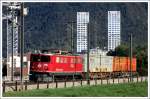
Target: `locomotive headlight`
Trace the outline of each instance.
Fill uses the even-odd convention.
[[[38,68],[41,68],[41,64],[38,64]]]
[[[42,65],[44,66],[44,70],[48,70],[48,65],[46,64]]]
[[[44,70],[48,70],[48,67],[44,67]]]
[[[44,64],[44,67],[48,67],[48,65],[46,64]]]

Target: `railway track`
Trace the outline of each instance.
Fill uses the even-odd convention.
[[[41,84],[54,83],[59,82],[57,83],[62,82],[66,82],[64,81],[69,82],[73,82],[73,80],[62,80],[48,81],[44,81],[34,82],[27,80],[23,82],[24,84],[27,83],[29,85],[33,85],[38,83]],[[22,83],[20,81],[13,81],[15,82],[5,82],[5,85],[11,86],[15,86],[16,84],[16,83],[17,82],[17,85],[18,84]],[[81,79],[74,79],[74,81],[81,81]],[[86,79],[82,79],[82,81],[86,81]],[[98,79],[97,78],[97,80],[98,80]]]
[[[58,80],[50,81],[43,81],[35,82],[27,80],[23,81],[24,85],[26,82],[26,84],[31,85],[37,84],[37,83],[41,84],[54,83],[59,82],[57,83],[62,82],[73,82],[73,81],[77,82],[82,80],[83,81],[87,81],[87,79],[73,79],[75,80],[71,79],[66,80],[62,79],[56,79]],[[13,81],[7,81],[6,80],[5,85],[11,86],[15,86],[17,84],[15,83],[19,84],[22,82],[18,80],[17,82],[17,80],[15,81],[11,82]],[[105,80],[110,79],[108,78],[102,78],[102,80]],[[101,80],[100,78],[96,78],[96,81],[97,80]],[[91,80],[95,80],[95,79],[89,79]],[[120,76],[119,78],[121,78]],[[116,79],[115,77],[114,79]]]
[[[58,82],[56,83],[70,82],[81,82],[81,80],[83,81],[83,82],[88,80],[85,79],[73,79],[75,80],[71,79],[69,80],[59,80],[51,81],[47,81],[41,82],[43,81],[37,82],[27,81],[27,80],[23,82],[24,84],[31,85],[37,85],[37,83],[40,84],[45,84],[49,83],[50,84],[54,83]],[[112,80],[116,80],[120,79],[121,80],[126,79],[126,81],[131,79],[128,77],[124,77],[126,78],[119,77],[121,78],[111,78],[99,79],[101,78],[97,79],[90,79],[90,81],[97,80],[97,81],[102,80],[107,80],[111,81]],[[20,81],[16,81],[14,82],[5,82],[5,85],[8,86],[16,86],[16,83],[18,85],[22,83]],[[138,77],[139,81],[142,79],[144,80],[148,78],[145,76],[143,77]],[[133,79],[137,79],[137,77],[133,77]]]

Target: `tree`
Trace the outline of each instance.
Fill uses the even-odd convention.
[[[133,57],[136,57],[137,63],[137,72],[141,75],[148,75],[148,56],[147,45],[143,45],[145,44],[141,45],[133,46]],[[128,56],[129,58],[129,53],[130,49],[129,46],[125,45],[127,44],[123,44],[121,45],[117,47],[116,47],[114,51],[110,50],[107,54],[109,56],[122,56],[127,57]]]
[[[114,51],[112,50],[111,50],[106,54],[109,56],[129,56],[129,47],[126,45],[121,45],[117,47],[116,47]]]

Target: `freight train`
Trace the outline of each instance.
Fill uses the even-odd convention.
[[[30,80],[38,81],[42,81],[53,80],[57,78],[65,79],[74,78],[86,78],[87,72],[87,54],[73,55],[52,54],[31,54],[30,57]],[[130,58],[128,57],[107,56],[105,56],[94,54],[90,54],[89,57],[89,75],[90,79],[99,78],[113,77],[120,76],[129,76],[130,72],[132,71],[133,74],[136,74],[136,58],[132,58],[132,65],[130,68]]]

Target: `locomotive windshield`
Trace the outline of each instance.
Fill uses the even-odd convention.
[[[31,57],[31,61],[34,62],[40,62],[40,56],[38,55],[32,55]]]
[[[50,62],[50,56],[41,56],[41,62]]]
[[[31,57],[31,61],[34,62],[50,62],[50,56],[38,55],[32,55]]]

